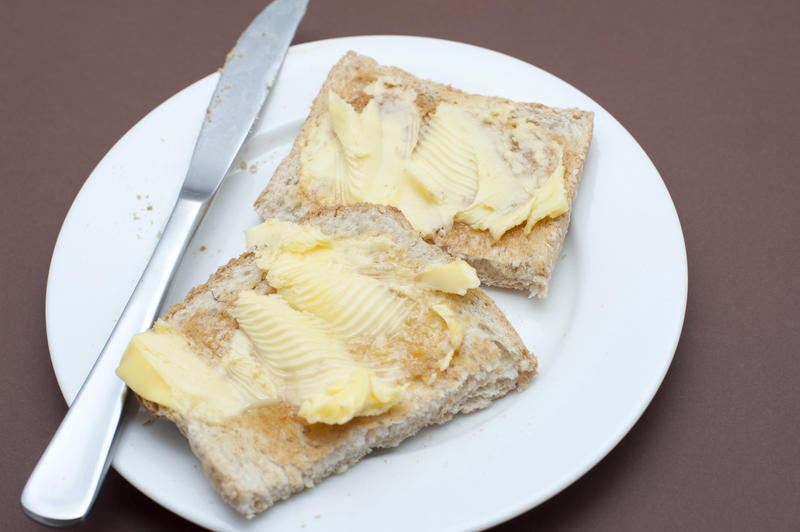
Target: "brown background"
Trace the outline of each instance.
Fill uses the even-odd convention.
[[[689,298],[684,330],[673,364],[656,398],[634,429],[604,461],[560,495],[500,528],[561,530],[800,529],[800,379],[798,199],[800,59],[800,2],[598,2],[498,2],[407,0],[401,2],[313,0],[295,42],[358,34],[413,34],[457,40],[499,50],[541,67],[586,92],[622,122],[650,155],[672,194],[683,226],[689,259]],[[266,1],[230,2],[163,1],[2,2],[0,20],[0,219],[2,223],[2,341],[0,530],[39,529],[20,512],[18,500],[24,481],[66,410],[49,362],[44,320],[44,301],[48,264],[60,225],[79,187],[106,151],[141,117],[172,94],[217,68],[241,31]],[[195,527],[156,505],[112,471],[84,530],[189,530]]]

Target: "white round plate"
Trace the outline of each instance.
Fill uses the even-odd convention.
[[[373,453],[355,467],[281,503],[249,522],[234,512],[213,491],[187,444],[172,424],[161,421],[145,425],[149,417],[140,411],[123,425],[113,466],[129,481],[155,501],[195,523],[216,530],[425,530],[450,531],[488,527],[524,512],[564,489],[602,459],[626,434],[650,402],[670,364],[683,323],[687,290],[687,265],[682,233],[674,206],[657,170],[631,135],[604,109],[572,86],[531,65],[493,51],[454,42],[415,37],[379,36],[334,39],[292,47],[261,119],[215,199],[168,296],[168,302],[181,301],[190,287],[205,281],[211,272],[244,249],[243,230],[259,221],[251,205],[290,146],[330,67],[350,48],[422,77],[445,82],[467,91],[595,111],[594,135],[567,238],[546,301],[532,300],[515,291],[488,289],[540,363],[540,372],[527,390],[507,396],[487,409],[426,430],[394,449]],[[54,370],[67,402],[75,396],[146,264],[182,182],[217,74],[212,74],[173,96],[141,120],[112,148],[89,177],[67,214],[54,251],[48,281],[46,308],[48,338]]]

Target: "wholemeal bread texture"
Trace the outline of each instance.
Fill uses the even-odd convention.
[[[254,407],[226,423],[216,424],[203,421],[140,398],[145,408],[155,415],[173,421],[188,440],[206,475],[223,499],[245,516],[251,517],[296,492],[314,486],[327,476],[347,470],[373,449],[392,447],[429,425],[444,423],[457,414],[484,408],[494,399],[525,386],[536,371],[536,361],[493,301],[480,288],[468,290],[465,296],[447,294],[448,302],[465,325],[463,342],[448,366],[433,383],[410,382],[404,399],[382,414],[357,417],[341,425],[310,423],[298,416],[296,407],[285,403]],[[237,296],[243,289],[265,294],[274,292],[251,250],[223,266],[204,284],[193,289],[184,302],[171,307],[163,318],[169,325],[182,333],[194,347],[212,357],[224,351],[237,324],[231,312]],[[316,226],[324,233],[335,237],[387,235],[413,259],[423,265],[454,260],[439,248],[423,241],[398,210],[391,207],[357,204],[321,209],[308,215],[304,222]]]
[[[359,111],[372,98],[367,87],[381,79],[394,90],[407,89],[416,94],[414,103],[424,123],[442,102],[471,109],[490,109],[500,107],[511,110],[515,120],[534,125],[549,139],[562,147],[563,185],[569,207],[562,215],[542,219],[527,231],[523,224],[510,228],[497,241],[487,230],[477,230],[459,220],[429,236],[428,240],[455,256],[465,259],[476,269],[483,284],[525,290],[532,296],[546,297],[550,279],[568,229],[572,209],[592,136],[593,113],[577,109],[558,109],[535,103],[515,103],[502,98],[468,94],[443,84],[420,79],[398,68],[382,66],[370,58],[349,51],[331,70],[289,154],[277,168],[272,178],[255,203],[255,208],[262,218],[276,217],[285,220],[299,220],[320,206],[319,200],[308,193],[301,185],[302,150],[308,149],[310,135],[329,112],[329,93],[335,93]],[[506,135],[511,127],[508,123],[497,122],[491,126]],[[536,162],[529,156],[532,171],[536,171]]]

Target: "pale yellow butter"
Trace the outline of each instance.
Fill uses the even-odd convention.
[[[136,335],[125,352],[116,373],[133,391],[144,398],[178,411],[213,422],[221,422],[230,417],[239,414],[251,405],[264,403],[277,399],[274,386],[269,378],[258,381],[247,367],[248,360],[233,348],[220,363],[213,366],[200,358],[183,335],[162,321],[158,321],[152,330]],[[248,375],[244,382],[236,376],[242,374]]]
[[[480,284],[477,274],[474,268],[461,259],[457,259],[449,263],[429,265],[422,273],[420,277],[421,282],[435,290],[461,295],[465,295],[468,289],[477,288]]]
[[[433,265],[420,273],[402,249],[385,235],[332,238],[315,227],[270,219],[246,232],[247,240],[275,293],[260,294],[248,289],[239,293],[231,311],[239,327],[233,332],[225,352],[207,360],[181,332],[160,320],[152,330],[134,337],[117,372],[138,395],[184,414],[212,423],[224,423],[254,406],[282,402],[296,406],[298,415],[310,423],[343,424],[357,416],[380,415],[404,398],[407,374],[402,361],[409,356],[418,364],[420,357],[428,357],[431,372],[424,375],[426,382],[435,379],[437,372],[446,371],[463,340],[464,327],[440,293],[463,293],[479,284],[473,269],[462,261]]]
[[[456,220],[477,229],[489,231],[495,240],[522,223],[526,232],[542,218],[559,216],[568,209],[564,181],[563,148],[548,137],[540,126],[514,116],[509,104],[498,104],[499,110],[477,110],[450,103],[440,103],[424,126],[414,103],[415,92],[376,80],[364,90],[373,97],[360,112],[331,90],[328,94],[328,113],[310,130],[308,144],[301,154],[300,185],[322,204],[365,202],[392,205],[400,209],[422,236],[430,237],[439,230],[448,229]],[[502,133],[486,124],[494,119],[513,126],[510,133]],[[521,149],[536,163],[536,172],[531,172],[531,162],[523,156]]]
[[[260,358],[280,380],[276,384],[284,399],[301,405],[299,415],[308,421],[335,424],[345,423],[357,415],[371,415],[380,413],[391,407],[402,396],[400,387],[384,381],[355,362],[343,343],[337,339],[328,323],[310,313],[296,310],[280,294],[259,295],[251,291],[242,291],[235,305],[234,316],[242,329],[254,344]]]
[[[446,369],[449,365],[452,359],[455,350],[461,346],[464,336],[464,326],[457,318],[455,314],[451,308],[445,304],[437,304],[432,306],[432,310],[438,314],[445,322],[449,332],[450,341],[452,348],[448,353],[441,361],[439,365],[440,370]]]

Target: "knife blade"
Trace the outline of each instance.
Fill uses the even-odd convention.
[[[131,337],[151,326],[163,302],[164,295],[181,260],[212,199],[246,137],[266,99],[277,76],[297,27],[305,12],[309,0],[275,0],[254,19],[241,35],[226,59],[221,75],[207,109],[184,182],[173,209],[151,258],[118,321],[66,415],[26,483],[21,496],[22,509],[30,518],[49,526],[64,526],[85,520],[109,467],[114,437],[124,406],[127,386],[114,372]]]

